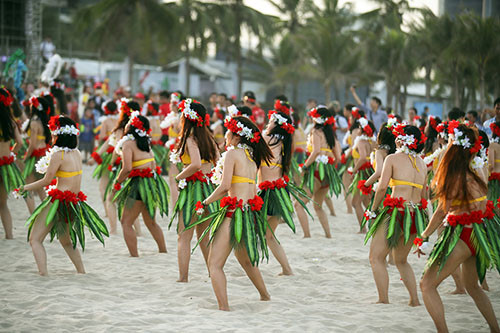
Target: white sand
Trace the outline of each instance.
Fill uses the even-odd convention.
[[[9,198],[9,204],[14,220],[14,240],[5,241],[3,231],[0,231],[0,284],[2,289],[0,299],[0,331],[12,332],[55,331],[129,332],[144,331],[239,331],[280,332],[284,331],[333,332],[433,332],[434,326],[423,305],[415,309],[407,306],[408,295],[395,266],[389,267],[391,305],[376,305],[377,294],[368,259],[369,246],[363,246],[363,236],[356,234],[357,224],[353,215],[348,215],[341,200],[334,201],[338,216],[330,218],[334,239],[326,239],[317,220],[311,222],[312,239],[303,239],[299,225],[296,236],[284,224],[278,228],[278,237],[285,249],[295,274],[291,277],[277,276],[281,269],[275,259],[259,265],[272,298],[271,302],[261,302],[257,292],[232,255],[229,259],[225,270],[228,280],[228,294],[232,312],[227,313],[219,311],[200,251],[193,255],[190,270],[190,282],[186,285],[177,283],[176,235],[174,230],[167,231],[167,218],[159,221],[166,234],[168,254],[158,254],[155,243],[143,224],[143,237],[137,239],[141,258],[130,258],[121,234],[107,239],[105,248],[87,233],[87,247],[83,257],[87,275],[77,275],[73,266],[58,242],[45,242],[48,255],[49,277],[39,277],[30,247],[26,240],[27,229],[23,226],[29,214],[23,201]],[[440,288],[450,330],[457,332],[488,332],[488,327],[469,296],[448,294],[455,287],[449,278]],[[98,197],[97,181],[91,179],[91,167],[84,167],[83,191],[89,196],[89,203],[102,215],[103,209]],[[487,277],[491,290],[488,294],[493,303],[497,316],[500,316],[500,283],[497,272],[490,272]],[[425,261],[410,254],[410,261],[419,280]]]

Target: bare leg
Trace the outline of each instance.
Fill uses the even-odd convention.
[[[137,237],[141,237],[142,235],[141,224],[139,218],[136,218],[136,219],[133,224],[133,226],[135,233]]]
[[[486,291],[489,291],[489,287],[485,276],[485,279],[484,279],[482,284],[481,285],[482,289]]]
[[[456,289],[450,294],[466,294],[466,292],[464,284],[462,281],[462,277],[461,268],[459,265],[456,270],[451,274],[456,286]]]
[[[478,283],[479,278],[478,277],[476,267],[476,257],[470,256],[462,265],[462,275],[465,286],[467,292],[473,299],[477,307],[483,316],[486,320],[490,328],[490,332],[500,332],[500,329],[492,306],[490,300]]]
[[[470,251],[463,241],[459,240],[453,251],[448,258],[447,262],[438,274],[439,265],[435,264],[426,271],[421,281],[420,285],[425,306],[430,315],[433,320],[438,332],[449,332],[446,323],[443,303],[437,290],[437,288],[442,281],[454,272],[459,265],[472,255]]]
[[[109,215],[108,211],[108,207],[105,200],[104,195],[107,184],[109,180],[109,177],[105,172],[100,179],[99,182],[99,189],[101,200],[103,203],[103,204],[105,211],[105,216],[108,217]],[[116,220],[115,223],[116,225]]]
[[[171,197],[171,202],[173,206],[177,201],[179,193],[178,191],[177,184],[175,178],[178,174],[179,173],[178,169],[176,165],[172,164],[169,168],[168,173],[168,180],[170,189]]]
[[[145,205],[143,204],[142,212],[142,216],[145,224],[148,229],[150,232],[158,247],[159,253],[167,253],[165,240],[164,237],[161,227],[157,224],[154,218],[150,216],[147,209]]]
[[[201,242],[200,241],[199,247],[200,247],[208,270],[209,247],[209,241],[210,233],[207,233],[207,234]],[[197,241],[199,239],[205,230],[208,226],[210,222],[210,220],[196,226]]]
[[[418,298],[417,288],[416,283],[414,272],[411,266],[407,261],[408,255],[411,249],[416,235],[411,235],[406,246],[404,243],[404,239],[405,238],[401,237],[397,247],[392,251],[394,258],[395,263],[400,273],[400,275],[409,293],[410,297],[409,306],[419,306],[420,304]]]
[[[282,246],[278,242],[276,238],[274,237],[273,233],[277,228],[279,221],[279,216],[268,216],[268,222],[273,232],[268,229],[266,232],[266,238],[268,246],[275,257],[282,267],[282,273],[279,275],[294,275],[288,261],[286,254]]]
[[[219,306],[219,310],[229,311],[229,308],[227,292],[227,281],[223,269],[226,261],[232,249],[230,243],[230,219],[226,218],[218,230],[211,244],[208,263],[211,281]]]
[[[313,206],[315,211],[324,230],[326,238],[331,238],[331,234],[327,216],[325,212],[322,207],[322,204],[325,199],[328,192],[328,188],[320,188],[320,184],[315,179],[315,185],[318,190],[314,193],[313,198],[314,202]]]
[[[76,249],[73,248],[69,232],[69,228],[66,232],[63,237],[62,235],[59,239],[60,244],[61,244],[68,255],[70,259],[74,265],[78,273],[83,274],[85,274],[85,271],[83,263],[80,254],[79,250],[75,248]]]
[[[13,233],[12,218],[9,209],[7,205],[7,193],[4,186],[3,181],[0,181],[0,214],[5,234],[5,238],[8,239],[13,239]]]
[[[117,214],[115,205],[112,200],[112,196],[110,193],[106,199],[105,204],[107,208],[107,214],[110,224],[110,233],[113,234],[117,234]]]
[[[32,228],[29,240],[32,250],[40,275],[44,276],[48,275],[47,266],[47,258],[45,249],[43,245],[43,242],[45,238],[50,231],[52,226],[52,222],[48,227],[45,223],[47,214],[52,204],[48,204],[48,206],[42,210],[42,211],[36,219]]]
[[[326,196],[324,201],[328,208],[330,213],[330,216],[336,216],[336,214],[334,208],[333,201],[332,203],[332,198],[328,196]]]
[[[143,201],[135,201],[131,208],[127,208],[127,204],[125,204],[124,212],[122,213],[122,217],[121,221],[123,233],[124,238],[130,254],[133,257],[138,257],[137,242],[137,237],[132,227],[132,225],[144,207]]]
[[[344,191],[344,195],[346,203],[347,208],[347,212],[348,214],[352,214],[353,212],[352,200],[352,196],[349,194],[347,194],[347,191]],[[342,177],[342,181],[345,189],[348,189],[353,179],[351,175],[348,174],[350,173],[344,172],[343,176]]]
[[[295,201],[294,206],[296,213],[302,228],[304,234],[304,238],[309,238],[311,237],[307,214],[305,210],[299,202]],[[303,203],[307,204],[309,200],[305,199],[303,199]]]
[[[260,300],[265,301],[270,301],[270,295],[267,290],[263,279],[260,271],[257,266],[252,265],[249,258],[245,247],[241,243],[241,247],[235,251],[235,255],[238,261],[254,285],[257,289],[260,295]]]
[[[377,229],[370,245],[370,251],[369,258],[372,269],[372,271],[377,288],[379,297],[377,303],[389,304],[388,287],[389,289],[389,278],[385,262],[385,258],[390,251],[387,243],[385,230],[385,226],[383,225]]]
[[[181,211],[178,220],[178,251],[177,251],[179,271],[179,278],[176,282],[188,282],[189,265],[190,261],[191,252],[191,240],[193,236],[194,230],[193,228],[186,230],[184,224]]]
[[[30,213],[31,214],[34,212],[35,208],[35,203],[33,195],[34,194],[30,192],[26,198],[24,199]],[[36,179],[34,175],[30,175],[25,179],[26,184],[36,181]]]
[[[364,210],[362,206],[362,198],[360,194],[356,193],[357,194],[353,195],[352,202],[353,207],[354,207],[357,219],[360,226],[361,227],[362,220],[364,215]],[[359,231],[361,232],[358,233],[366,233],[366,227]]]

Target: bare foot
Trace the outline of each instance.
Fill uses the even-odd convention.
[[[414,301],[410,300],[408,304],[411,307],[416,307],[421,305],[419,301],[418,300]]]
[[[357,234],[366,234],[367,233],[366,229],[363,229],[359,231],[358,230]]]
[[[303,238],[311,238],[311,236],[309,235],[304,235]]]
[[[164,250],[159,250],[159,253],[166,253],[164,254],[168,253],[166,249]]]
[[[219,310],[222,311],[230,311],[229,307],[219,307]]]
[[[330,212],[330,216],[336,217],[336,213],[333,211],[334,212]]]
[[[389,301],[383,301],[379,300],[374,304],[390,304]]]
[[[330,235],[326,235],[324,236],[328,239],[331,239],[333,237]]]
[[[486,281],[485,279],[481,285],[482,289],[486,291],[489,291],[490,290],[489,286]]]
[[[455,295],[467,294],[465,289],[456,289],[453,291],[449,293]]]
[[[283,270],[282,272],[277,275],[280,276],[292,276],[293,274],[294,273],[290,270]]]
[[[182,283],[188,283],[188,278],[180,278],[175,282]],[[228,309],[227,311],[229,311]]]
[[[270,295],[268,294],[264,294],[266,295],[261,295],[260,298],[261,301],[270,301],[271,299]]]
[[[353,210],[351,209],[352,210],[347,210],[347,214],[353,214]]]

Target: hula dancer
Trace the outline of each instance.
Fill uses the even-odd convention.
[[[159,104],[152,102],[150,99],[146,104],[147,112],[146,112],[148,120],[150,121],[151,131],[151,136],[152,140],[151,143],[151,147],[154,153],[155,159],[156,164],[161,167],[166,167],[167,154],[167,150],[162,141],[161,142],[162,130],[160,126]]]
[[[330,228],[328,223],[328,219],[322,207],[322,204],[329,192],[333,193],[337,196],[341,193],[342,185],[341,180],[334,166],[340,161],[340,156],[341,148],[340,143],[336,140],[333,128],[335,121],[333,116],[329,110],[325,107],[319,107],[313,109],[308,113],[314,122],[314,126],[309,135],[307,149],[310,154],[300,169],[303,170],[303,180],[302,185],[305,189],[312,197],[314,204],[313,206],[323,228],[327,238],[331,238]],[[305,210],[301,202],[295,202],[295,208],[304,233],[305,238],[310,237],[308,218]],[[305,198],[305,203],[309,200]]]
[[[102,108],[104,111],[104,115],[99,118],[100,127],[99,134],[96,138],[98,142],[98,146],[101,146],[108,138],[112,134],[112,130],[116,127],[119,119],[119,111],[117,105],[114,101],[110,100],[102,104]]]
[[[299,165],[303,164],[306,160],[307,138],[304,130],[301,125],[301,120],[297,111],[291,114],[293,121],[293,125],[295,129],[293,136],[293,152],[290,173],[295,184],[301,184],[301,178],[302,176],[299,171]]]
[[[442,281],[462,265],[462,276],[465,288],[486,320],[492,332],[500,332],[499,326],[489,299],[478,283],[483,281],[487,268],[500,269],[500,221],[494,209],[494,203],[487,200],[486,178],[481,172],[476,173],[478,164],[474,162],[481,147],[477,129],[461,125],[457,125],[449,123],[450,143],[434,176],[435,194],[439,202],[438,207],[420,238],[416,240],[419,255],[424,253],[428,238],[444,222],[444,229],[431,252],[420,284],[425,305],[435,325],[438,332],[448,332],[443,304],[437,290]]]
[[[361,228],[364,210],[363,207],[368,207],[370,199],[368,196],[363,196],[358,187],[358,182],[364,180],[366,181],[374,172],[369,157],[373,149],[373,145],[375,141],[374,136],[375,128],[372,122],[363,117],[359,117],[356,122],[361,130],[360,135],[356,137],[352,150],[352,155],[354,164],[353,168],[346,170],[353,175],[353,180],[348,190],[348,192],[352,194],[352,206],[354,207],[360,227],[360,232],[363,233],[367,231],[363,228]]]
[[[371,200],[368,210],[376,210],[378,207],[373,208],[374,195],[372,195],[372,191],[376,191],[377,182],[381,176],[384,163],[386,157],[396,152],[396,146],[395,137],[392,131],[397,122],[396,118],[388,117],[388,123],[384,123],[379,130],[377,137],[378,148],[371,154],[372,164],[375,171],[366,181],[362,180],[358,181],[357,187],[363,195],[371,196]],[[360,231],[364,229],[367,221],[366,217],[364,215]],[[391,194],[389,190],[387,194]]]
[[[488,151],[488,166],[489,170],[488,189],[488,200],[491,200],[495,202],[500,198],[500,122],[496,121],[498,122],[491,123],[490,127],[492,132],[492,137]]]
[[[236,257],[248,276],[259,292],[261,300],[266,301],[271,300],[266,288],[261,274],[257,266],[259,261],[268,255],[266,239],[267,222],[262,213],[263,200],[256,193],[255,181],[258,169],[262,163],[270,162],[272,155],[270,148],[261,137],[261,133],[252,121],[244,117],[235,117],[226,122],[226,144],[228,148],[217,163],[211,180],[215,183],[220,184],[210,196],[202,203],[197,205],[198,214],[203,214],[204,208],[219,200],[221,209],[191,224],[190,228],[211,219],[210,224],[205,231],[202,238],[210,231],[210,253],[208,262],[211,281],[219,306],[219,310],[229,310],[225,275],[223,269],[228,256],[234,247]]]
[[[415,276],[411,267],[407,261],[407,257],[413,244],[413,240],[423,232],[427,218],[424,186],[426,178],[426,167],[419,154],[423,148],[424,137],[418,128],[414,126],[400,124],[395,127],[393,132],[396,137],[397,150],[395,154],[389,155],[385,160],[381,177],[372,207],[379,207],[383,200],[383,206],[374,212],[368,210],[365,212],[367,219],[374,219],[365,238],[365,244],[372,235],[373,237],[370,247],[370,261],[379,296],[377,303],[389,303],[388,289],[389,281],[385,259],[391,250],[392,251],[395,263],[400,273],[401,278],[410,295],[409,306],[419,306]],[[392,189],[392,195],[384,197],[389,185]]]
[[[24,168],[22,175],[26,183],[30,183],[42,178],[42,175],[36,172],[35,165],[47,152],[51,138],[50,131],[48,125],[49,118],[52,111],[50,105],[45,97],[32,97],[23,103],[29,110],[30,118],[26,128],[26,132],[29,142],[24,161]],[[35,205],[33,196],[28,196],[25,198],[30,214],[34,211]],[[41,201],[45,198],[46,194],[43,188],[37,188],[36,191]]]
[[[49,124],[52,135],[53,148],[36,164],[37,172],[45,175],[42,179],[30,184],[21,187],[18,192],[22,195],[29,191],[42,190],[48,185],[48,196],[36,209],[26,223],[29,227],[28,232],[28,237],[40,275],[47,275],[47,263],[46,254],[43,244],[45,238],[50,232],[51,240],[56,236],[74,265],[78,273],[86,273],[77,247],[78,242],[84,251],[85,247],[85,227],[89,228],[91,232],[100,242],[104,244],[103,236],[109,236],[106,226],[99,216],[86,202],[86,195],[80,191],[82,176],[82,158],[77,146],[77,139],[79,132],[75,124],[70,118],[62,116],[53,116]],[[57,180],[55,186],[49,186],[55,177]]]
[[[294,208],[290,196],[291,192],[296,200],[301,200],[298,195],[305,195],[303,190],[296,188],[294,184],[290,182],[288,175],[290,168],[292,156],[292,136],[295,131],[291,118],[283,112],[269,111],[269,121],[265,132],[263,138],[270,147],[274,156],[270,163],[262,163],[258,173],[260,197],[264,200],[264,206],[262,210],[269,224],[270,228],[266,233],[267,244],[282,267],[282,273],[279,275],[293,275],[292,271],[285,253],[280,243],[275,238],[274,233],[281,219],[295,232],[295,225],[292,217],[294,212]]]
[[[0,116],[2,120],[0,123],[0,214],[5,234],[6,239],[13,239],[12,218],[7,203],[8,194],[17,188],[23,185],[24,181],[18,168],[15,163],[16,155],[23,144],[19,129],[13,118],[11,107],[14,102],[14,99],[8,90],[4,88],[0,88]],[[14,147],[9,146],[13,140],[15,143]]]
[[[196,204],[206,199],[214,191],[214,187],[210,180],[210,172],[218,158],[218,152],[217,145],[208,128],[209,122],[209,116],[204,106],[198,102],[188,98],[179,103],[179,110],[181,114],[181,130],[180,141],[175,153],[179,155],[184,167],[182,171],[175,177],[179,184],[179,198],[175,205],[171,223],[175,217],[179,215],[179,221],[177,226],[178,236],[178,254],[179,276],[178,282],[188,282],[188,277],[191,246],[191,240],[193,236],[194,229],[186,229],[196,218]],[[208,261],[208,236],[199,242],[206,264]],[[199,240],[203,232],[207,228],[208,222],[196,226],[197,236]],[[215,203],[208,208],[211,214],[218,209]]]
[[[168,215],[168,203],[169,189],[167,184],[161,176],[161,169],[156,167],[150,145],[150,127],[147,118],[139,115],[139,111],[133,111],[125,130],[124,135],[117,144],[116,149],[122,160],[122,167],[114,186],[116,193],[112,199],[116,202],[126,244],[132,257],[138,257],[137,238],[132,226],[140,213],[143,219],[157,244],[160,253],[167,253],[163,232],[155,220],[155,213],[157,208],[162,216]]]
[[[225,132],[224,121],[225,117],[225,113],[223,109],[220,107],[215,107],[211,119],[212,124],[210,125],[210,129],[212,132],[218,147],[219,151],[223,151],[225,142],[224,136]]]

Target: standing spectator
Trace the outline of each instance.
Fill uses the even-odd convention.
[[[418,124],[417,111],[415,107],[410,107],[408,111],[408,122],[410,125],[417,126],[418,128]]]
[[[329,108],[333,112],[336,124],[335,133],[337,138],[341,144],[342,149],[346,148],[347,146],[343,143],[344,139],[345,136],[348,131],[349,127],[347,119],[344,116],[340,109],[340,103],[337,101],[333,101],[335,102],[330,103]]]
[[[427,122],[429,114],[429,107],[427,106],[425,106],[422,114],[422,119],[426,122]]]
[[[350,89],[353,96],[360,109],[362,109],[365,113],[367,118],[372,121],[377,132],[383,123],[387,122],[388,118],[387,113],[381,109],[381,101],[377,96],[373,96],[370,101],[370,109],[368,109],[364,103],[360,99],[356,92],[354,84]]]
[[[486,132],[484,127],[481,125],[480,118],[477,111],[473,110],[471,110],[467,112],[467,119],[470,123],[471,125],[475,125],[478,129]]]
[[[457,107],[453,107],[451,111],[448,112],[448,120],[451,121],[455,120],[461,122],[463,122],[465,119],[466,114],[461,109]]]
[[[94,107],[99,113],[99,115],[103,115],[102,104],[103,104],[105,100],[103,95],[102,84],[103,83],[98,82],[94,84],[94,96],[91,98],[94,102]]]
[[[80,125],[79,150],[84,154],[83,161],[85,164],[88,160],[93,151],[94,145],[94,132],[95,124],[93,110],[90,106],[85,109],[84,115],[81,120]]]
[[[257,105],[257,103],[255,95],[252,91],[248,91],[244,93],[244,97],[243,101],[245,106],[249,107],[252,111],[252,119],[255,123],[261,132],[263,130],[265,125],[266,119],[266,114],[264,110]]]
[[[485,131],[491,139],[492,133],[490,126],[491,124],[495,122],[500,121],[500,97],[498,97],[494,102],[494,108],[495,116],[488,120],[483,123],[483,128],[484,126]]]

